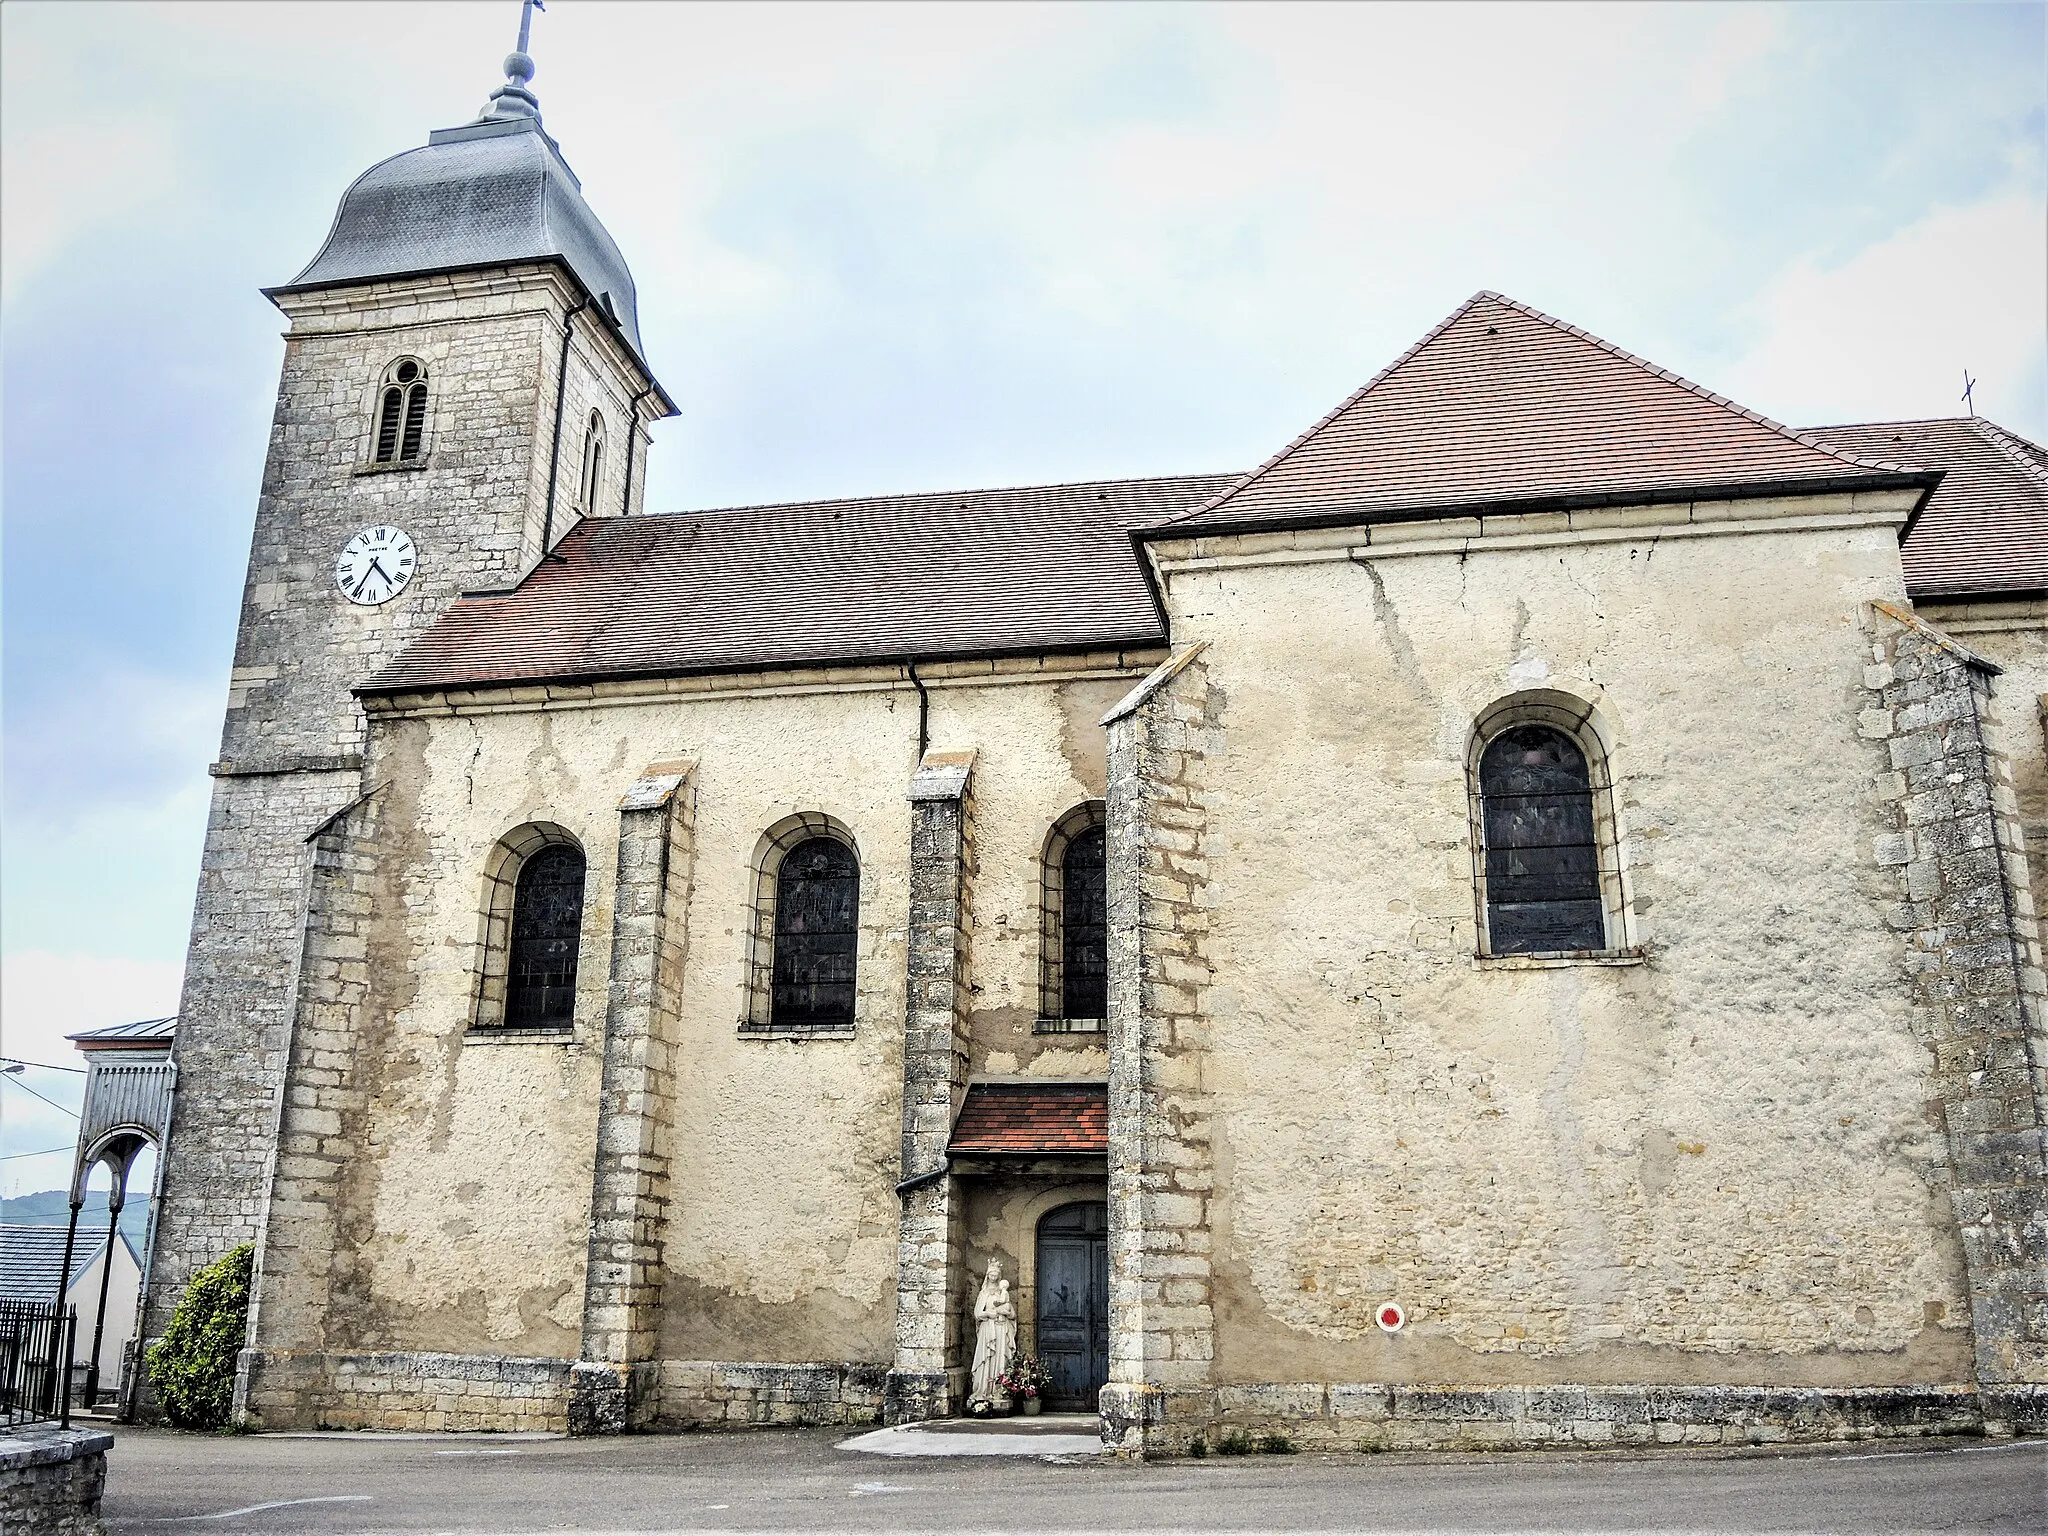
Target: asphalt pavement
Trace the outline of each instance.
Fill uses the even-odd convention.
[[[1743,1451],[1252,1456],[1138,1465],[1096,1457],[876,1456],[841,1448],[846,1432],[808,1430],[571,1440],[506,1436],[210,1436],[121,1428],[111,1455],[104,1513],[114,1536],[199,1532],[356,1533],[730,1530],[965,1531],[1183,1530],[2048,1531],[2048,1441],[1949,1441]]]

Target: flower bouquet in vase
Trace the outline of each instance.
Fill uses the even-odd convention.
[[[1015,1358],[1006,1372],[998,1378],[999,1386],[1017,1402],[1023,1415],[1036,1415],[1042,1411],[1044,1394],[1050,1383],[1049,1373],[1036,1355],[1022,1354]]]

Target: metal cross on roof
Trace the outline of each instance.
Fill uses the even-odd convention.
[[[1964,373],[1965,383],[1961,398],[1966,407],[1967,414],[1973,417],[1977,414],[1974,409],[1973,394],[1975,383],[1965,368]]]

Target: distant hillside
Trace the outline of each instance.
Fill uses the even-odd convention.
[[[68,1196],[62,1189],[38,1192],[0,1200],[0,1222],[11,1224],[64,1226],[69,1218]],[[149,1202],[147,1195],[131,1193],[122,1211],[121,1228],[139,1255],[146,1240]],[[107,1197],[103,1191],[89,1191],[80,1211],[80,1234],[104,1234],[107,1224]]]

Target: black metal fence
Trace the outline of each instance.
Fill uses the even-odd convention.
[[[68,1428],[71,1414],[70,1388],[76,1340],[76,1310],[58,1303],[0,1300],[0,1424],[11,1426],[34,1421],[55,1421]]]

